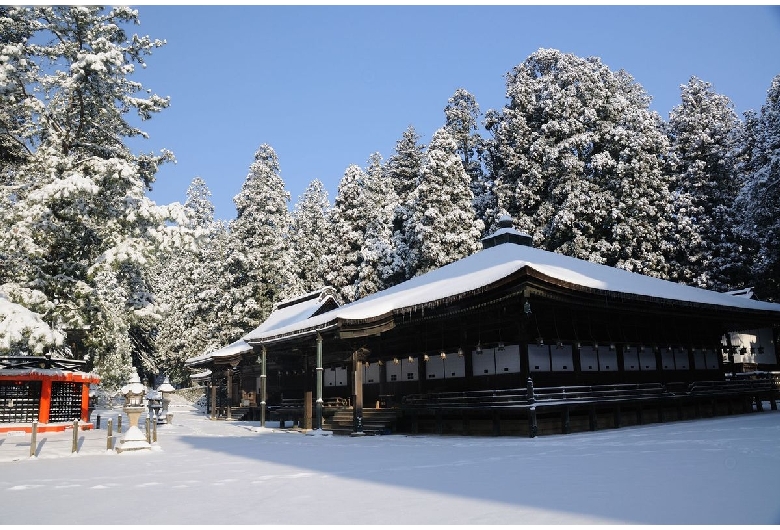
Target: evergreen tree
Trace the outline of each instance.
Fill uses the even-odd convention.
[[[188,373],[184,366],[186,359],[223,346],[221,330],[223,323],[220,319],[218,308],[223,296],[222,288],[226,285],[224,278],[224,244],[227,234],[226,223],[214,220],[214,208],[210,199],[211,193],[203,180],[197,176],[187,190],[187,199],[184,206],[187,217],[187,227],[192,231],[194,238],[192,245],[182,248],[162,250],[152,269],[151,279],[157,305],[162,316],[156,326],[154,336],[155,353],[146,370],[153,376],[165,372],[174,383],[187,383]]]
[[[737,221],[734,205],[740,186],[735,167],[741,123],[728,97],[714,93],[711,84],[692,76],[687,85],[682,86],[682,103],[671,111],[667,129],[672,153],[670,158],[675,167],[674,176],[675,202],[677,229],[670,274],[672,279],[705,288],[724,291],[743,286],[747,275],[742,266],[744,259],[735,228]]]
[[[477,219],[473,206],[473,195],[470,188],[470,180],[457,153],[457,143],[445,129],[440,129],[434,134],[426,154],[420,184],[415,191],[411,201],[413,209],[407,232],[412,234],[410,259],[408,263],[410,276],[415,276],[443,266],[478,251],[481,247],[480,239],[484,226],[482,221]]]
[[[404,132],[401,138],[396,143],[394,154],[389,158],[385,166],[385,174],[392,186],[396,196],[396,204],[393,209],[391,257],[386,274],[383,278],[383,283],[388,287],[402,282],[409,279],[406,263],[409,258],[409,241],[410,235],[406,231],[411,214],[411,206],[410,199],[414,191],[419,184],[425,146],[419,143],[420,138],[413,126],[409,126]]]
[[[289,237],[294,284],[284,298],[314,291],[323,287],[325,282],[325,259],[327,255],[326,238],[331,229],[329,216],[331,208],[327,192],[322,182],[314,179],[307,187],[295,206],[293,211]]]
[[[445,128],[451,135],[457,144],[457,151],[461,156],[464,168],[471,179],[471,190],[474,196],[474,207],[478,217],[485,225],[485,231],[489,232],[494,229],[494,219],[497,213],[497,207],[495,194],[493,190],[493,183],[484,169],[483,162],[486,152],[486,143],[477,131],[481,113],[475,97],[463,88],[459,88],[449,100],[444,110],[446,119]]]
[[[358,299],[384,289],[389,286],[386,282],[386,278],[391,278],[397,270],[393,248],[393,233],[392,228],[394,212],[397,202],[392,182],[386,177],[380,154],[375,152],[369,159],[361,192],[361,201],[364,211],[365,224],[360,264],[358,268],[358,281],[355,294]]]
[[[759,298],[780,303],[780,74],[774,78],[768,91],[766,101],[759,114],[749,113],[746,120],[748,142],[746,159],[742,167],[745,173],[745,185],[739,197],[738,205],[743,216],[742,229],[743,237],[755,241],[757,246],[757,254],[752,274],[755,283],[754,291]]]
[[[144,195],[151,187],[159,164],[172,158],[171,153],[134,155],[125,143],[126,139],[146,134],[127,120],[126,115],[135,110],[143,121],[168,106],[168,100],[146,91],[141,84],[130,79],[135,66],[163,42],[125,34],[124,25],[138,23],[136,12],[128,8],[58,7],[7,7],[1,20],[4,30],[12,25],[12,34],[3,33],[3,48],[11,60],[2,65],[3,86],[0,134],[3,138],[3,156],[14,163],[4,168],[2,205],[0,239],[3,262],[15,264],[4,269],[1,280],[9,290],[35,288],[54,306],[52,312],[67,330],[87,330],[85,340],[96,370],[107,381],[118,381],[129,373],[130,352],[145,342],[136,332],[148,329],[156,315],[144,273],[155,248],[181,238],[176,227],[165,224],[181,218],[176,206],[158,207]]]
[[[489,113],[486,123],[493,135],[490,157],[495,176],[498,205],[514,217],[519,229],[532,234],[535,245],[553,251],[637,272],[663,277],[668,273],[665,257],[671,230],[671,203],[668,179],[662,170],[661,160],[668,146],[658,114],[649,110],[650,96],[624,71],[612,72],[597,58],[584,59],[554,50],[540,49],[507,75],[507,96],[509,100],[502,113]]]
[[[231,299],[231,326],[238,338],[260,324],[270,314],[274,303],[281,299],[291,283],[288,245],[286,237],[290,221],[288,206],[290,195],[285,189],[276,153],[270,146],[263,144],[257,151],[241,191],[234,199],[238,215],[230,224],[230,247],[227,259],[228,270],[232,279],[229,295]]]
[[[365,173],[358,165],[352,164],[346,170],[339,184],[331,216],[332,231],[328,246],[329,250],[326,262],[326,276],[327,284],[336,290],[340,303],[348,303],[357,299],[359,271],[362,261],[361,251],[365,238],[365,228],[367,224],[363,190],[366,177]]]

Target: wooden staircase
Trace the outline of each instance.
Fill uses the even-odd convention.
[[[362,423],[363,433],[370,435],[392,434],[396,429],[396,424],[398,417],[398,410],[390,408],[382,409],[363,409],[363,416]],[[336,411],[331,415],[323,416],[323,429],[331,431],[335,435],[350,435],[354,432],[353,421],[353,411],[352,407],[344,407]]]

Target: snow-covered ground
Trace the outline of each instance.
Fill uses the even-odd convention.
[[[106,451],[106,420],[120,411],[101,411],[103,430],[80,433],[80,452],[71,455],[72,433],[38,434],[38,457],[29,458],[29,436],[0,435],[0,518],[3,524],[538,524],[550,523],[707,524],[780,524],[780,412],[768,410],[754,414],[535,438],[410,436],[400,435],[365,437],[314,436],[259,427],[257,422],[211,421],[179,400],[171,425],[160,425],[155,450],[118,453]]]

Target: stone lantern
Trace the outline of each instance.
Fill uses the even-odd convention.
[[[155,390],[150,390],[146,395],[148,414],[149,419],[159,424],[163,422],[161,413],[163,397],[159,391]]]
[[[129,421],[129,427],[120,440],[120,445],[116,448],[117,452],[148,449],[151,449],[151,445],[146,441],[146,436],[143,434],[138,426],[139,419],[144,409],[143,403],[145,388],[141,381],[136,370],[130,378],[129,383],[121,388],[120,392],[125,398],[125,404],[122,410],[127,414]]]
[[[165,419],[165,423],[170,424],[172,421],[173,413],[169,412],[170,400],[170,394],[175,393],[175,388],[170,384],[168,376],[166,375],[162,384],[158,386],[157,390],[162,396],[162,414]]]

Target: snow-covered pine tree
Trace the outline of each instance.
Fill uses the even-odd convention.
[[[174,384],[186,384],[188,374],[184,366],[186,359],[223,346],[222,326],[228,323],[221,321],[218,307],[222,299],[224,289],[227,285],[224,268],[224,254],[227,229],[225,222],[214,220],[214,207],[210,199],[211,193],[203,179],[196,177],[187,190],[187,199],[184,206],[187,217],[187,228],[192,231],[194,239],[191,246],[174,249],[162,249],[152,271],[151,277],[156,303],[163,317],[157,324],[155,334],[155,355],[149,372],[156,375],[162,372],[167,373]]]
[[[385,164],[385,175],[395,191],[396,199],[396,204],[393,210],[392,233],[392,256],[385,275],[382,280],[387,287],[395,285],[409,279],[406,265],[409,251],[409,235],[406,230],[411,213],[410,196],[419,183],[425,146],[419,143],[420,137],[411,124],[404,132],[401,138],[396,142],[395,151]]]
[[[752,273],[754,284],[754,291],[759,298],[780,303],[780,74],[773,79],[767,94],[767,98],[758,115],[753,112],[746,113],[747,143],[747,156],[742,167],[745,177],[745,185],[739,196],[738,207],[743,214],[742,231],[745,238],[756,242],[757,254]]]
[[[5,103],[10,97],[16,104],[2,108],[13,113],[12,125],[0,133],[17,150],[9,156],[16,158],[11,185],[3,188],[3,208],[0,247],[5,249],[4,259],[17,265],[2,278],[8,289],[33,287],[56,305],[52,311],[66,329],[87,331],[84,340],[91,352],[95,369],[107,381],[118,381],[129,373],[129,356],[123,355],[134,331],[147,328],[154,311],[143,273],[154,247],[167,243],[178,230],[165,222],[178,219],[177,207],[159,207],[146,197],[160,163],[172,158],[171,153],[134,155],[124,141],[146,134],[125,117],[134,110],[143,121],[168,106],[168,99],[158,97],[130,78],[136,65],[144,65],[144,58],[164,43],[139,36],[128,37],[124,26],[138,23],[137,13],[129,8],[43,7],[7,7],[1,24],[13,24],[15,42],[3,44],[12,59],[1,68],[12,89],[0,91]],[[24,27],[35,30],[28,39]],[[136,332],[135,344],[143,342]]]
[[[291,283],[290,275],[289,250],[286,237],[290,221],[288,206],[290,196],[280,175],[280,168],[276,153],[269,145],[263,144],[257,150],[241,191],[234,198],[238,216],[230,223],[230,240],[227,262],[231,283],[229,292],[231,312],[231,326],[236,332],[235,340],[261,323],[270,313],[275,302],[279,301]]]
[[[328,253],[327,244],[327,236],[331,230],[329,217],[331,207],[327,191],[321,181],[314,179],[306,188],[293,209],[289,238],[291,257],[290,261],[293,272],[293,286],[284,294],[286,298],[314,291],[323,287],[325,283],[325,265],[324,261]]]
[[[584,59],[555,50],[541,49],[507,74],[507,104],[501,113],[489,113],[487,124],[494,137],[490,155],[495,173],[499,207],[514,217],[518,228],[532,234],[535,245],[557,252],[637,272],[664,277],[667,267],[664,255],[671,230],[671,202],[667,176],[662,172],[661,160],[668,146],[659,115],[649,110],[650,96],[624,71],[613,72],[597,58]]]
[[[358,269],[358,281],[356,289],[356,297],[361,298],[384,289],[389,286],[384,280],[393,276],[397,269],[393,247],[393,217],[397,203],[396,194],[392,183],[385,173],[381,155],[374,152],[369,159],[365,174],[361,200],[366,221],[361,252],[362,257]]]
[[[348,303],[357,299],[357,288],[360,265],[362,261],[361,251],[365,238],[365,229],[367,222],[363,194],[366,176],[362,168],[352,163],[345,171],[339,183],[331,215],[332,230],[328,239],[328,255],[325,261],[326,267],[326,283],[335,289],[340,303]]]
[[[485,141],[477,131],[481,114],[476,98],[464,88],[459,88],[448,101],[447,105],[444,110],[445,116],[445,128],[457,143],[457,151],[462,159],[464,168],[471,179],[471,189],[474,196],[474,206],[478,219],[482,220],[485,226],[484,232],[489,233],[495,229],[495,220],[497,216],[497,206],[495,194],[493,190],[493,183],[484,167],[484,161],[486,146]]]
[[[682,102],[671,111],[667,129],[671,151],[670,160],[673,166],[673,183],[677,229],[670,264],[670,279],[705,288],[722,291],[743,287],[747,278],[744,255],[735,227],[738,219],[735,207],[735,201],[741,185],[735,169],[741,123],[729,98],[714,92],[712,85],[693,76],[687,84],[681,86]]]
[[[470,188],[471,180],[464,168],[460,157],[457,152],[457,143],[445,129],[440,129],[434,133],[425,155],[420,183],[411,197],[412,214],[408,222],[407,233],[411,234],[409,268],[409,276],[415,276],[443,266],[474,253],[481,248],[480,238],[484,228],[483,222],[477,219],[473,205],[473,195]]]

